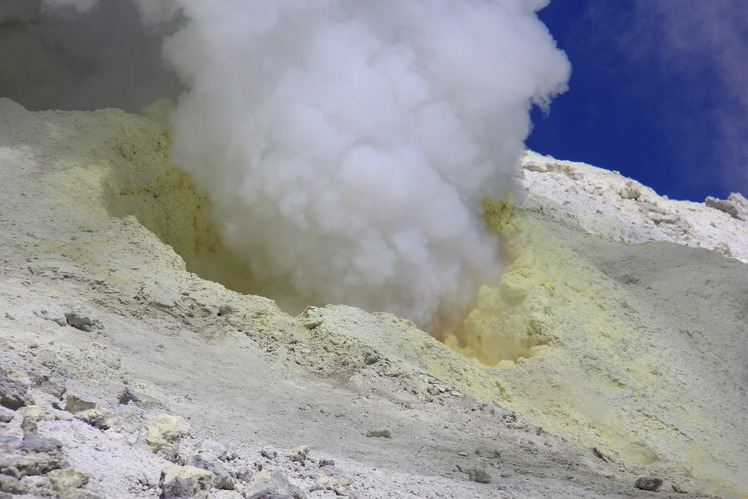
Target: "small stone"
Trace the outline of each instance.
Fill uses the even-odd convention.
[[[14,494],[25,494],[29,490],[21,484],[20,480],[14,477],[2,474],[0,474],[0,491],[9,493]]]
[[[371,430],[366,433],[366,437],[371,437],[386,438],[388,439],[392,438],[391,432],[389,430],[385,429],[380,429],[382,430]]]
[[[23,417],[21,428],[26,432],[35,433],[37,430],[38,422],[44,419],[45,415],[41,407],[34,405],[30,405],[20,409],[19,411]]]
[[[476,449],[475,454],[483,458],[488,459],[501,459],[501,451],[494,449]]]
[[[128,387],[127,386],[118,399],[119,404],[125,405],[131,402],[142,408],[153,408],[163,406],[161,402],[155,398],[135,391]]]
[[[271,449],[270,449],[265,448],[261,449],[260,454],[267,459],[271,459],[271,460],[277,457],[277,452]]]
[[[66,391],[65,382],[64,377],[59,373],[54,371],[47,373],[35,373],[32,377],[33,384],[38,388],[54,396],[61,400]]]
[[[547,167],[545,165],[537,163],[531,162],[529,162],[524,165],[524,168],[528,170],[528,171],[544,173],[548,171]]]
[[[284,456],[290,460],[296,462],[303,464],[306,460],[310,450],[309,446],[303,445],[290,450],[285,452]]]
[[[219,442],[211,439],[204,439],[201,443],[201,451],[211,454],[223,461],[229,461],[237,459],[238,455],[233,451],[228,449],[226,446]]]
[[[14,417],[14,412],[13,412],[2,407],[0,407],[0,423],[7,423],[11,421]]]
[[[74,395],[69,394],[66,398],[65,410],[72,413],[76,413],[95,408],[96,407],[96,403],[83,400]]]
[[[732,203],[730,201],[722,200],[710,196],[705,199],[705,204],[708,206],[724,212],[728,214],[733,218],[740,219],[738,208]]]
[[[191,456],[186,461],[187,465],[203,469],[211,472],[214,476],[213,486],[218,489],[227,490],[234,490],[235,485],[233,480],[225,466],[220,462],[216,456],[202,452]]]
[[[331,459],[327,459],[323,458],[318,461],[318,467],[323,468],[321,467],[331,466],[335,466],[335,462]]]
[[[97,329],[103,329],[102,323],[93,317],[92,312],[86,305],[79,301],[74,301],[68,304],[68,309],[65,313],[66,323],[70,326],[85,332],[91,332]]]
[[[247,488],[244,492],[245,499],[305,499],[306,495],[297,487],[292,485],[281,471],[277,470],[259,472],[253,476]]]
[[[639,489],[643,490],[652,491],[656,491],[659,489],[663,482],[661,479],[654,477],[641,477],[636,480],[634,485]]]
[[[75,418],[85,422],[95,428],[102,430],[108,430],[110,426],[107,415],[107,412],[101,409],[89,409],[77,413]]]
[[[70,489],[60,494],[60,499],[103,499],[105,498],[101,495],[92,491],[84,489]]]
[[[52,304],[45,307],[35,310],[34,313],[39,317],[56,323],[61,326],[67,326],[67,321],[64,310],[60,305]]]
[[[159,485],[161,489],[161,498],[207,498],[213,479],[213,474],[206,470],[190,466],[169,465],[162,470]]]
[[[380,357],[374,352],[368,352],[365,356],[364,363],[367,365],[372,365],[380,361]]]
[[[475,482],[482,483],[486,484],[491,482],[491,478],[489,474],[485,471],[480,469],[474,468],[476,469],[470,469],[467,471],[468,479]]]
[[[28,494],[34,494],[34,497],[41,496],[55,496],[56,494],[52,487],[50,480],[45,476],[35,476],[24,476],[20,481],[21,486],[25,488]]]
[[[62,467],[62,463],[59,456],[43,453],[28,455],[8,455],[0,456],[0,474],[10,475],[20,479],[26,476],[33,475],[41,475]]]
[[[146,444],[153,453],[169,460],[175,460],[177,453],[177,446],[179,439],[190,433],[190,425],[183,417],[162,414],[150,421],[146,426]]]
[[[62,447],[62,442],[53,438],[40,436],[32,433],[26,433],[21,443],[21,447],[25,452],[42,453],[56,453],[60,451]]]
[[[89,480],[89,476],[71,467],[69,467],[64,469],[52,471],[46,475],[50,480],[54,489],[58,491],[63,491],[69,489],[73,489],[85,487]]]
[[[31,403],[31,399],[28,396],[28,389],[26,385],[20,382],[8,378],[6,374],[0,373],[0,405],[12,410],[16,410]]]

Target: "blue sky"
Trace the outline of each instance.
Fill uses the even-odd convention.
[[[724,198],[733,190],[748,195],[748,0],[554,0],[538,14],[568,56],[573,68],[569,91],[554,101],[547,116],[538,110],[533,111],[534,130],[526,143],[530,149],[562,159],[581,161],[620,172],[653,188],[661,195],[701,202],[708,195]]]

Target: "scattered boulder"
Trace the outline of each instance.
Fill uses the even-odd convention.
[[[40,308],[34,311],[35,315],[39,317],[56,323],[61,326],[67,326],[67,319],[65,315],[65,311],[60,305],[52,304],[45,307]]]
[[[76,413],[95,408],[96,407],[96,403],[83,400],[74,395],[68,394],[66,398],[65,410],[71,413]]]
[[[214,476],[213,486],[218,489],[227,490],[234,490],[235,484],[228,470],[219,460],[217,456],[204,452],[200,452],[189,457],[186,461],[187,465],[206,470],[211,472]]]
[[[13,380],[3,373],[0,373],[0,405],[12,410],[16,410],[31,403],[31,401],[28,395],[28,389],[26,385],[18,381]]]
[[[254,475],[244,493],[245,499],[305,499],[306,497],[302,490],[290,483],[284,473],[279,470],[265,470]]]
[[[475,482],[487,484],[491,482],[491,478],[489,474],[485,471],[481,469],[475,468],[467,470],[468,479]]]
[[[219,459],[226,462],[236,460],[239,456],[235,451],[216,441],[211,439],[205,439],[201,444],[201,449],[206,452],[213,454]]]
[[[37,432],[38,422],[43,420],[45,416],[44,412],[41,407],[34,405],[28,405],[19,410],[23,417],[21,428],[28,433],[33,433]]]
[[[53,438],[40,436],[32,433],[26,433],[21,443],[21,449],[26,452],[33,453],[57,453],[61,451],[62,447],[62,442]]]
[[[68,304],[68,309],[65,313],[66,324],[85,332],[91,332],[97,329],[103,329],[103,326],[99,320],[93,317],[92,311],[84,304],[80,301],[76,300]]]
[[[85,487],[89,480],[89,476],[71,467],[69,467],[64,469],[52,471],[47,475],[51,482],[54,489],[58,491],[65,491],[69,489],[75,489]]]
[[[60,499],[103,499],[103,496],[97,493],[84,489],[70,489],[60,494]]]
[[[159,485],[161,489],[161,498],[207,498],[213,479],[213,474],[209,471],[191,466],[169,465],[162,470]]]
[[[20,480],[12,476],[0,474],[0,491],[12,494],[24,494],[28,492],[28,489],[21,484]]]
[[[87,423],[95,428],[102,430],[106,430],[110,428],[109,419],[108,421],[107,411],[101,409],[97,409],[88,409],[77,413],[75,418]]]
[[[63,464],[60,457],[55,454],[40,453],[31,455],[13,454],[0,456],[0,474],[9,475],[20,479],[20,478],[31,475],[43,475],[53,470],[61,468]]]
[[[285,457],[290,460],[302,464],[307,460],[308,454],[310,450],[309,446],[303,445],[287,451],[284,454]]]
[[[11,421],[14,417],[14,412],[6,409],[4,407],[0,407],[0,423],[7,423]]]
[[[142,408],[149,408],[162,407],[163,405],[160,401],[153,397],[134,391],[130,387],[126,387],[124,391],[120,395],[118,399],[119,404],[125,405],[131,402]]]
[[[162,414],[150,421],[146,426],[146,435],[145,440],[147,445],[153,453],[172,461],[176,459],[178,447],[178,443],[181,438],[189,434],[190,426],[188,422],[182,417]]]
[[[369,352],[365,354],[364,363],[367,365],[371,365],[375,364],[380,361],[380,359],[379,355],[374,352]]]
[[[387,429],[381,429],[377,430],[371,430],[366,433],[366,436],[369,437],[385,438],[390,439],[392,438],[391,432]]]
[[[636,488],[643,490],[652,491],[657,491],[661,486],[664,480],[654,477],[641,477],[636,480],[634,484]]]

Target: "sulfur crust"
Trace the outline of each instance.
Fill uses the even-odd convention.
[[[680,468],[719,493],[745,494],[748,484],[739,471],[746,468],[746,433],[736,434],[730,427],[745,425],[744,408],[739,402],[729,403],[712,389],[720,380],[695,380],[689,371],[688,359],[677,354],[682,342],[669,318],[654,316],[645,301],[556,237],[534,214],[525,213],[510,204],[487,201],[484,206],[488,225],[502,236],[511,263],[498,284],[479,290],[475,306],[460,328],[444,340],[446,347],[405,321],[385,319],[360,312],[362,318],[354,328],[342,318],[354,314],[349,307],[328,307],[321,311],[330,335],[342,335],[373,347],[385,357],[398,360],[399,365],[419,367],[464,392],[488,400],[502,400],[533,423],[549,431],[629,461],[668,468]],[[238,290],[248,278],[248,270],[223,248],[208,217],[210,203],[168,159],[169,131],[161,122],[115,110],[96,111],[94,120],[79,120],[79,129],[67,130],[48,119],[49,134],[68,146],[49,182],[63,203],[101,231],[101,237],[59,244],[48,251],[63,252],[90,268],[106,273],[98,256],[121,230],[139,234],[141,223],[179,254],[153,250],[166,266],[186,269]],[[266,309],[268,325],[290,320],[276,308]],[[72,147],[66,137],[79,136]]]

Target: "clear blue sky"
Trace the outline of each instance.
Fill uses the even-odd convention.
[[[748,196],[748,0],[553,0],[539,15],[568,56],[573,68],[569,91],[552,102],[548,117],[539,110],[533,112],[534,130],[527,142],[529,149],[558,158],[584,162],[620,172],[639,181],[672,198],[702,201],[708,195],[724,198],[733,190]]]

